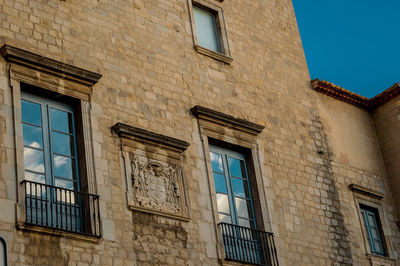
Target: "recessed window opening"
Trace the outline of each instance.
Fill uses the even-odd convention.
[[[220,39],[218,32],[216,14],[210,10],[205,9],[197,6],[193,6],[193,10],[195,25],[198,44],[203,47],[218,53],[222,52],[221,48]]]
[[[370,253],[384,256],[386,255],[385,248],[385,244],[381,225],[378,210],[374,208],[364,205],[360,205],[361,214],[362,216],[363,222],[365,229],[370,250]]]

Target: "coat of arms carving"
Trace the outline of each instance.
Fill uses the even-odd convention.
[[[140,207],[149,208],[159,211],[163,211],[176,214],[179,214],[181,210],[180,190],[178,182],[178,172],[180,172],[179,166],[176,164],[172,164],[164,163],[153,160],[142,160],[138,157],[130,153],[130,159],[132,172],[131,172],[134,200]]]
[[[187,142],[131,126],[119,123],[112,128],[121,139],[122,154],[124,166],[124,173],[126,180],[126,196],[129,209],[137,211],[150,213],[162,216],[185,221],[189,221],[190,217],[189,204],[183,168],[183,154],[189,145]]]

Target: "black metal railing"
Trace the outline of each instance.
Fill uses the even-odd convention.
[[[218,223],[222,231],[223,242],[225,250],[226,260],[238,261],[244,263],[260,265],[268,265],[279,266],[273,233],[261,231],[236,225],[225,223]]]
[[[25,223],[29,225],[33,225],[92,236],[101,237],[101,228],[99,204],[99,196],[91,194],[40,183],[26,180],[22,181],[25,193],[26,219]]]

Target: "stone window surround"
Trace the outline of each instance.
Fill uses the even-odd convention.
[[[247,150],[247,156],[249,160],[248,164],[253,168],[251,171],[255,181],[254,187],[258,195],[253,195],[253,202],[259,204],[258,211],[256,209],[256,214],[257,220],[262,220],[262,224],[258,223],[259,229],[273,232],[269,211],[267,204],[267,197],[265,193],[264,186],[263,174],[259,152],[259,145],[257,144],[258,136],[265,127],[242,119],[241,119],[198,105],[191,109],[192,114],[197,118],[198,127],[205,159],[210,196],[210,200],[212,205],[214,228],[217,241],[217,253],[218,259],[223,263],[225,259],[225,254],[221,231],[218,226],[219,220],[215,188],[211,166],[210,149],[210,143],[225,146],[225,148]]]
[[[154,214],[159,216],[186,222],[190,221],[190,206],[185,175],[184,174],[184,164],[183,153],[190,146],[188,142],[170,137],[122,123],[118,123],[111,128],[119,136],[121,148],[123,167],[121,167],[126,185],[126,193],[127,205],[130,210]],[[154,164],[159,173],[155,175],[146,169],[149,167],[152,168]],[[142,178],[148,181],[144,184],[139,181]],[[162,187],[158,190],[153,187],[156,184]],[[167,185],[173,183],[173,189]]]
[[[7,64],[7,71],[12,98],[14,141],[15,148],[17,201],[16,204],[16,224],[19,229],[51,234],[92,241],[98,241],[97,237],[88,236],[51,229],[37,226],[25,225],[25,212],[23,186],[21,183],[24,179],[24,155],[22,135],[21,112],[21,83],[33,86],[49,92],[70,97],[79,102],[81,125],[82,129],[81,133],[83,138],[82,149],[85,153],[79,153],[80,157],[84,160],[87,190],[88,193],[96,194],[97,189],[96,184],[91,126],[91,108],[90,101],[92,89],[102,75],[70,65],[24,50],[5,44],[0,49],[0,53],[4,58]]]
[[[388,227],[388,222],[384,211],[382,199],[383,199],[385,195],[379,192],[357,184],[350,184],[349,188],[353,193],[354,200],[356,208],[360,226],[362,233],[364,242],[364,246],[367,257],[371,260],[371,263],[384,263],[381,265],[394,265],[394,257],[392,245],[388,235],[389,228]],[[360,205],[367,206],[376,209],[378,213],[381,226],[382,234],[383,234],[382,239],[384,245],[385,251],[387,254],[386,256],[382,256],[370,253],[369,245],[362,215]]]
[[[189,13],[192,31],[193,40],[194,44],[194,49],[199,53],[210,57],[223,62],[229,65],[233,60],[231,57],[225,22],[221,2],[224,0],[217,0],[219,1],[211,0],[188,0]],[[217,30],[220,43],[221,47],[221,53],[216,52],[208,49],[199,45],[197,38],[195,22],[194,21],[193,6],[195,6],[210,12],[214,13],[216,17]]]

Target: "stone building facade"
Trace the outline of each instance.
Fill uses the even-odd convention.
[[[324,81],[310,80],[291,1],[287,0],[64,0],[0,0],[0,40],[1,44],[0,77],[0,260],[6,258],[10,265],[240,265],[250,261],[270,265],[393,265],[399,264],[400,230],[399,136],[399,86],[395,85],[373,99],[364,98]],[[222,193],[218,183],[215,156],[224,154],[225,182],[247,182],[243,199],[228,190]],[[218,42],[215,50],[206,48],[198,19],[209,19],[211,15]],[[228,205],[236,211],[228,217],[242,226],[244,222],[257,231],[237,226],[227,234],[220,222],[228,216],[220,203],[223,197],[231,197]],[[364,214],[368,211],[374,215],[382,251],[370,247],[371,228],[365,225]],[[238,214],[240,201],[253,210],[247,220]],[[231,161],[240,163],[242,179],[234,177]]]

